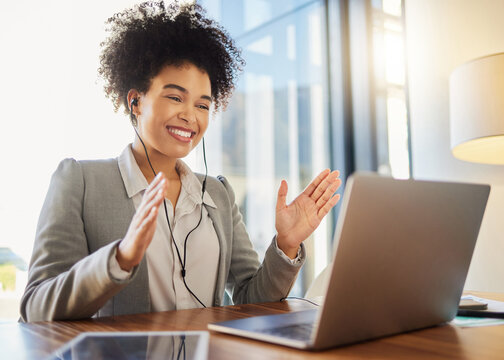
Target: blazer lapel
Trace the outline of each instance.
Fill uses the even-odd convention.
[[[223,230],[222,225],[222,221],[218,209],[205,205],[205,207],[211,219],[218,238],[220,250],[219,251],[219,260],[216,284],[215,288],[214,301],[214,306],[220,306],[222,303],[222,299],[225,289],[227,274],[228,271],[226,267],[225,254],[229,254],[228,245],[226,241],[225,242],[226,237]]]

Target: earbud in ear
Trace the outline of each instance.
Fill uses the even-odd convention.
[[[133,106],[138,106],[138,99],[136,98],[132,98],[130,104],[130,118],[133,126],[136,127],[137,125],[137,120],[135,114],[133,114]]]

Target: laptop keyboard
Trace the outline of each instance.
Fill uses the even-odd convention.
[[[314,325],[313,323],[306,323],[302,324],[298,324],[267,329],[262,329],[261,332],[264,333],[276,336],[298,340],[308,341],[310,340]]]

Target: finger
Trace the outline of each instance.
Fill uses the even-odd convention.
[[[143,220],[138,230],[136,238],[142,240],[147,241],[147,246],[153,238],[147,235],[153,235],[155,231],[156,223],[158,212],[159,207],[153,207],[149,212],[148,216]]]
[[[317,215],[318,215],[319,219],[321,219],[325,216],[326,216],[329,211],[337,204],[340,198],[340,194],[336,194],[320,209]]]
[[[165,175],[161,172],[156,175],[156,176],[153,181],[149,184],[144,193],[144,198],[147,197],[146,199],[147,201],[155,195],[160,187],[164,186],[164,185],[167,181]]]
[[[155,188],[163,179],[167,179],[166,178],[163,172],[159,172],[154,178],[148,186],[146,191],[150,191],[148,190]]]
[[[278,191],[277,202],[276,207],[276,211],[280,211],[286,207],[286,200],[288,189],[287,181],[283,180],[282,181]]]
[[[140,235],[148,229],[149,225],[150,225],[157,219],[158,207],[152,207],[145,218],[143,219],[138,228],[138,230],[137,234]]]
[[[138,208],[137,212],[135,215],[136,219],[136,223],[137,223],[139,227],[144,220],[144,219],[150,215],[150,211],[155,207],[159,207],[163,201],[164,197],[163,189],[159,189],[154,198],[152,198],[149,202]]]
[[[145,192],[145,194],[153,192],[156,192],[159,187],[163,186],[167,181],[166,177],[165,176],[161,171],[151,183],[150,183]]]
[[[303,192],[306,196],[311,196],[315,190],[319,185],[327,176],[330,172],[330,170],[329,169],[325,169],[309,184]]]
[[[168,193],[168,189],[169,185],[168,179],[166,177],[163,173],[161,173],[161,177],[159,183],[151,190],[155,192],[159,190],[157,189],[163,189],[163,193],[166,194]]]
[[[318,208],[321,208],[327,201],[331,199],[341,184],[341,180],[340,179],[336,179],[336,181],[328,186],[327,188],[317,201],[316,204]]]
[[[337,181],[339,175],[339,171],[336,170],[327,175],[323,180],[317,187],[310,197],[315,201],[318,201],[319,199],[326,190],[330,185]]]
[[[165,198],[164,194],[164,190],[163,188],[159,188],[154,198],[152,198],[150,202],[146,204],[146,208],[150,208],[155,207],[153,206],[159,207]]]
[[[154,198],[159,195],[158,194],[161,190],[163,194],[165,193],[166,179],[162,179],[156,186],[151,189],[150,189],[144,193],[142,200],[140,204],[139,209],[142,208]]]

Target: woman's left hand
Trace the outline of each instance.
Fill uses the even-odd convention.
[[[288,188],[286,181],[283,179],[279,189],[276,208],[276,220],[275,224],[277,232],[277,245],[286,255],[293,259],[297,256],[297,252],[300,245],[318,226],[324,217],[340,199],[340,194],[333,195],[342,183],[339,177],[339,171],[330,172],[327,168],[319,174],[295,200],[287,206],[286,199]]]

